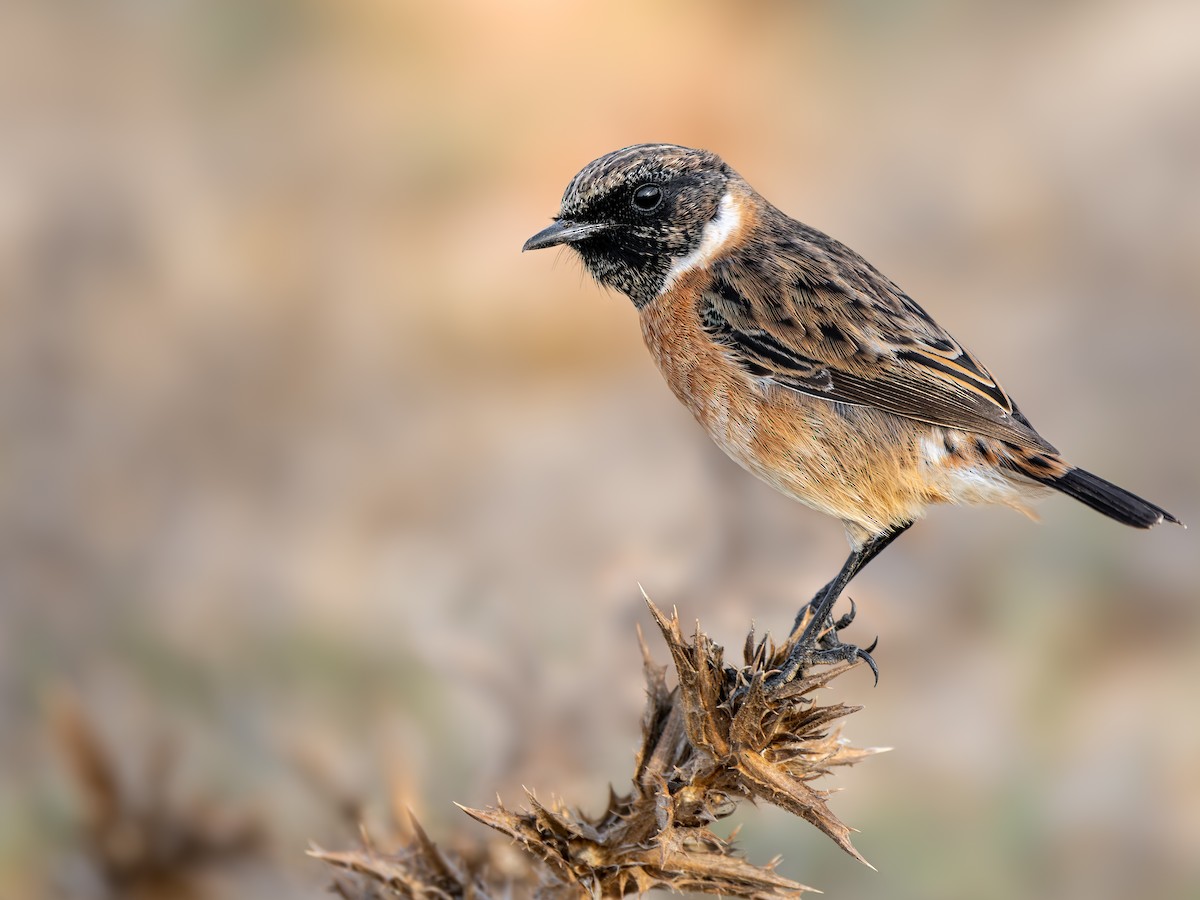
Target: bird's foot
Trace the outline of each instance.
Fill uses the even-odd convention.
[[[850,610],[835,621],[831,614],[826,616],[820,632],[819,643],[823,646],[837,645],[837,633],[852,625],[856,615],[856,604],[852,598],[848,598],[850,603]],[[792,630],[793,635],[798,632],[806,633],[811,631],[811,610],[820,599],[819,595],[803,606],[797,615]]]
[[[829,665],[841,662],[854,662],[861,660],[867,663],[873,673],[876,685],[879,678],[878,666],[871,655],[878,643],[878,637],[865,649],[841,641],[837,634],[854,620],[855,610],[852,602],[851,610],[834,622],[830,616],[826,621],[826,627],[814,635],[804,634],[798,639],[791,649],[782,667],[769,677],[764,684],[768,688],[776,688],[791,681],[799,674],[816,665]]]
[[[848,598],[850,603],[850,610],[835,621],[829,616],[826,620],[825,626],[819,639],[820,646],[827,648],[835,647],[841,644],[838,638],[838,633],[850,626],[854,621],[856,614],[856,604],[852,598]]]

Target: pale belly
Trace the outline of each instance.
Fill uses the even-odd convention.
[[[842,520],[855,541],[921,517],[931,504],[951,503],[1008,505],[1032,516],[1029,504],[1046,490],[967,455],[954,459],[945,451],[946,430],[872,409],[836,404],[749,379],[710,381],[702,391],[694,376],[669,382],[693,388],[675,392],[712,439],[736,463],[783,494],[811,508]],[[955,435],[965,442],[968,438],[960,432]]]

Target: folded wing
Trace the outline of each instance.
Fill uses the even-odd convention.
[[[751,375],[784,388],[835,402],[870,407],[922,422],[984,435],[1039,453],[1057,452],[1038,434],[987,370],[910,298],[854,254],[854,267],[838,266],[839,273],[850,272],[852,277],[829,277],[808,252],[796,260],[795,275],[784,280],[777,271],[769,280],[760,273],[740,273],[727,266],[716,269],[711,287],[701,296],[699,312],[704,329]]]

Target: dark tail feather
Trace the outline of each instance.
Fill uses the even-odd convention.
[[[1038,479],[1044,483],[1059,490],[1118,522],[1138,528],[1149,528],[1165,521],[1182,525],[1178,519],[1163,509],[1085,470],[1074,467],[1061,476]]]

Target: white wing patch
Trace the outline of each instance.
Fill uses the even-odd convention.
[[[943,440],[940,435],[936,434],[932,436],[921,438],[921,448],[926,461],[930,464],[936,466],[940,465],[947,455]]]

